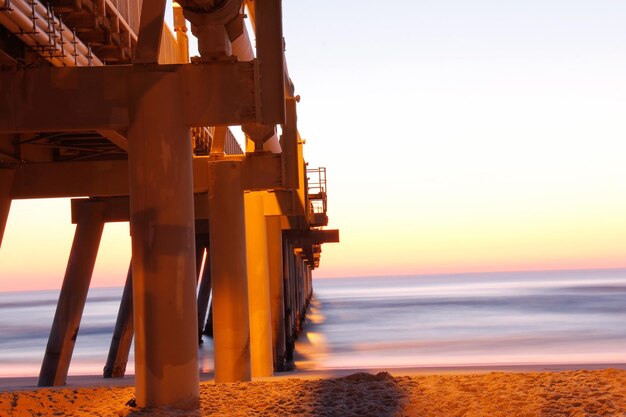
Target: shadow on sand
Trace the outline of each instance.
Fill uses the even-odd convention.
[[[403,391],[397,387],[393,378],[388,372],[381,372],[375,375],[361,372],[344,377],[312,381],[306,396],[308,408],[313,416],[336,416],[383,417],[400,416],[403,404],[405,400]]]

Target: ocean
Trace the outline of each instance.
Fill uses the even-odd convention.
[[[297,342],[296,366],[301,369],[366,368],[450,366],[480,366],[562,364],[625,364],[626,358],[626,270],[589,270],[581,271],[518,272],[324,279],[314,279],[314,296],[304,331]],[[0,377],[36,376],[39,371],[56,305],[58,291],[0,292]],[[92,288],[89,294],[70,369],[72,375],[100,374],[105,362],[123,288]],[[207,337],[200,347],[200,363],[203,371],[212,371],[212,341]]]

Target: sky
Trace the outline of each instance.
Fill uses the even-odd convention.
[[[301,98],[298,110],[300,134],[306,139],[305,156],[311,167],[324,166],[328,169],[329,228],[340,228],[341,243],[323,245],[322,262],[314,277],[325,277],[494,271],[626,267],[626,122],[626,3],[613,0],[578,1],[536,0],[425,0],[381,2],[283,0],[284,31],[290,75]],[[68,200],[14,201],[0,255],[0,290],[60,288],[73,234]],[[94,286],[122,285],[131,255],[127,224],[106,225],[93,282]]]

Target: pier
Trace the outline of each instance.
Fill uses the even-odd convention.
[[[194,408],[199,400],[198,344],[203,332],[214,337],[216,382],[232,382],[267,376],[292,366],[294,345],[312,295],[312,272],[319,264],[322,244],[339,241],[339,231],[328,229],[326,169],[307,167],[297,121],[298,96],[287,69],[280,0],[180,0],[174,4],[174,29],[164,24],[166,1],[92,0],[0,0],[0,245],[13,199],[71,198],[71,216],[75,234],[39,378],[39,386],[65,385],[104,226],[111,222],[130,222],[132,256],[108,357],[103,359],[104,377],[123,377],[133,339],[135,348],[136,400],[140,407],[164,406]],[[198,41],[200,56],[189,58],[187,20]],[[232,131],[242,128],[246,144],[238,143]]]

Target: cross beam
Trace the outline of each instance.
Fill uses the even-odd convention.
[[[254,62],[213,61],[194,64],[157,65],[153,64],[120,66],[19,69],[0,72],[0,109],[0,133],[59,131],[103,130],[126,131],[130,125],[131,86],[134,79],[148,80],[148,84],[155,84],[168,75],[176,73],[185,126],[201,126],[239,125],[254,122],[265,122],[257,109],[261,107],[255,89],[257,73]]]
[[[129,195],[129,165],[127,160],[103,160],[101,161],[31,163],[16,166],[11,195],[11,199],[25,199],[71,197],[89,196],[94,197],[104,197]],[[243,184],[245,190],[261,190],[285,188],[283,184],[282,165],[281,155],[264,153],[262,154],[250,154],[246,157],[240,156],[225,157],[221,159],[241,160],[243,165]],[[208,164],[212,162],[209,157],[199,157],[193,159],[193,193],[204,193],[208,191],[209,183]]]
[[[82,205],[96,201],[103,205],[103,220],[105,223],[116,222],[127,222],[130,218],[130,205],[129,196],[112,196],[110,197],[82,198],[75,198],[71,200],[71,222],[76,225],[79,221]],[[300,207],[296,207],[297,202],[292,197],[291,193],[278,191],[264,194],[263,198],[264,214],[267,216],[294,216],[304,208]],[[209,201],[207,193],[194,193],[194,216],[197,221],[203,220],[206,221],[209,217]],[[196,222],[196,234],[198,234],[198,226]],[[318,237],[317,240],[322,239]]]

